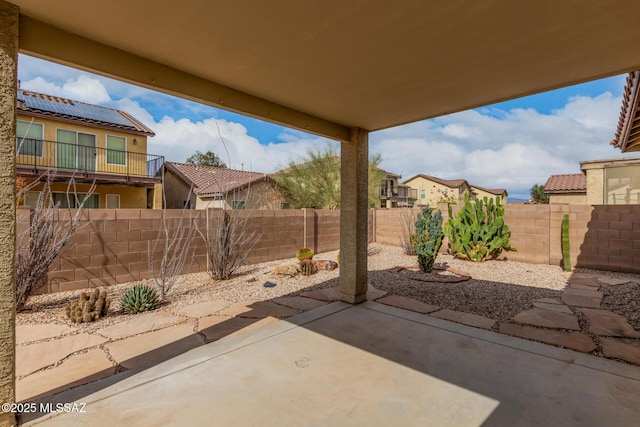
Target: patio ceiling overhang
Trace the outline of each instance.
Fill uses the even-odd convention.
[[[218,2],[195,0],[185,3],[165,0],[143,1],[117,0],[102,1],[56,0],[54,8],[48,1],[8,0],[20,7],[19,51],[219,107],[343,141],[349,141],[349,127],[373,131],[582,82],[640,69],[640,27],[636,22],[640,12],[640,2],[633,0],[610,2],[563,1],[559,2],[488,0],[480,2],[453,0],[434,2],[400,0],[392,3],[357,1],[263,1]]]
[[[623,101],[618,124],[615,136],[610,144],[624,152],[629,152],[640,151],[640,71],[636,71],[629,73],[623,96]]]

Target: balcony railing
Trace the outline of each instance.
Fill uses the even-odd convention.
[[[34,174],[39,174],[51,171],[79,174],[95,177],[101,175],[126,178],[137,178],[156,179],[156,174],[163,164],[164,156],[102,148],[89,145],[73,144],[51,141],[19,138],[17,144],[16,167],[21,170],[27,169]]]

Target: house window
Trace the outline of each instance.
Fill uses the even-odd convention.
[[[612,167],[604,169],[605,184],[604,187],[605,204],[640,204],[640,169],[636,166],[626,166],[624,167]]]
[[[54,204],[60,203],[60,208],[77,208],[85,197],[87,195],[84,193],[77,193],[74,197],[74,193],[70,193],[54,192],[52,196]],[[84,208],[89,209],[95,209],[99,208],[99,194],[93,194],[89,196],[84,205]]]
[[[116,165],[126,165],[126,139],[123,137],[119,137],[110,135],[106,135],[106,163]]]
[[[23,155],[41,157],[43,156],[43,125],[38,123],[28,122],[18,120],[16,123],[16,147],[18,155]]]
[[[106,197],[106,208],[109,209],[119,209],[120,207],[120,195],[116,194],[107,194]]]
[[[420,191],[420,197],[421,199],[425,199],[426,197],[426,190],[422,189]]]
[[[183,200],[182,207],[184,209],[191,209],[191,201],[189,200]]]
[[[232,209],[236,210],[240,210],[245,209],[246,204],[245,201],[238,201],[234,200],[233,202],[232,200]]]
[[[30,191],[25,194],[23,201],[24,206],[28,206],[33,209],[35,209],[36,208],[40,192],[34,192]]]
[[[96,168],[96,157],[97,153],[96,144],[96,137],[95,135],[61,129],[57,129],[56,160],[56,166],[60,169],[81,170],[87,172],[95,172]]]

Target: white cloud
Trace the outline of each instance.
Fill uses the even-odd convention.
[[[111,101],[109,94],[100,80],[88,76],[84,74],[81,74],[76,77],[67,81],[61,86],[57,85],[46,80],[39,76],[27,81],[21,83],[21,88],[29,90],[67,98],[74,100],[95,104],[103,104]]]

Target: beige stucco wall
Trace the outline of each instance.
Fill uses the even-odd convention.
[[[233,205],[232,201],[245,201],[245,209],[258,209],[265,210],[280,209],[284,199],[273,182],[263,181],[251,185],[251,187],[238,190],[231,193],[227,196],[225,205],[221,200],[215,200],[205,197],[198,197],[195,206],[196,209],[216,208],[222,208],[223,206],[227,209],[232,209]]]
[[[579,205],[583,205],[587,204],[587,194],[549,194],[549,204],[566,204]]]
[[[405,182],[404,184],[408,185],[413,189],[417,189],[417,198],[416,205],[426,205],[435,206],[444,194],[445,190],[448,190],[449,194],[453,194],[458,203],[464,199],[465,194],[469,193],[469,188],[464,186],[461,194],[457,188],[452,188],[421,177],[417,177],[409,181]],[[421,190],[424,190],[424,198],[422,198]]]
[[[476,194],[476,198],[479,199],[484,199],[482,198],[486,197],[489,199],[494,199],[494,201],[496,197],[500,197],[500,202],[504,202],[505,201],[503,197],[494,194],[472,186],[473,192],[477,193]]]
[[[147,136],[114,130],[95,127],[68,122],[59,121],[37,117],[32,117],[22,114],[18,114],[16,119],[27,122],[31,122],[43,125],[43,139],[46,141],[57,141],[57,130],[60,129],[85,133],[96,136],[96,148],[106,149],[106,135],[121,137],[125,138],[125,151],[146,154],[147,152]],[[127,159],[131,164],[125,165],[119,165],[109,164],[107,168],[115,173],[119,173],[126,174],[128,168],[138,174],[146,171],[146,156],[132,156]],[[45,156],[36,159],[38,165],[46,167],[55,167],[56,163],[55,154],[55,150],[52,142],[45,142],[44,150]],[[105,155],[106,151],[98,149],[96,159],[96,168],[104,170],[106,163]],[[17,163],[33,163],[34,158],[30,156],[17,156]],[[46,153],[53,153],[48,157]]]
[[[587,190],[586,203],[592,205],[597,205],[604,204],[604,169],[586,169]]]
[[[15,257],[16,215],[15,192],[15,133],[18,43],[18,26],[19,10],[15,6],[0,0],[0,72],[0,403],[8,403],[15,402],[15,310],[16,306],[15,293]],[[0,427],[15,425],[14,414],[1,411],[0,416]]]

